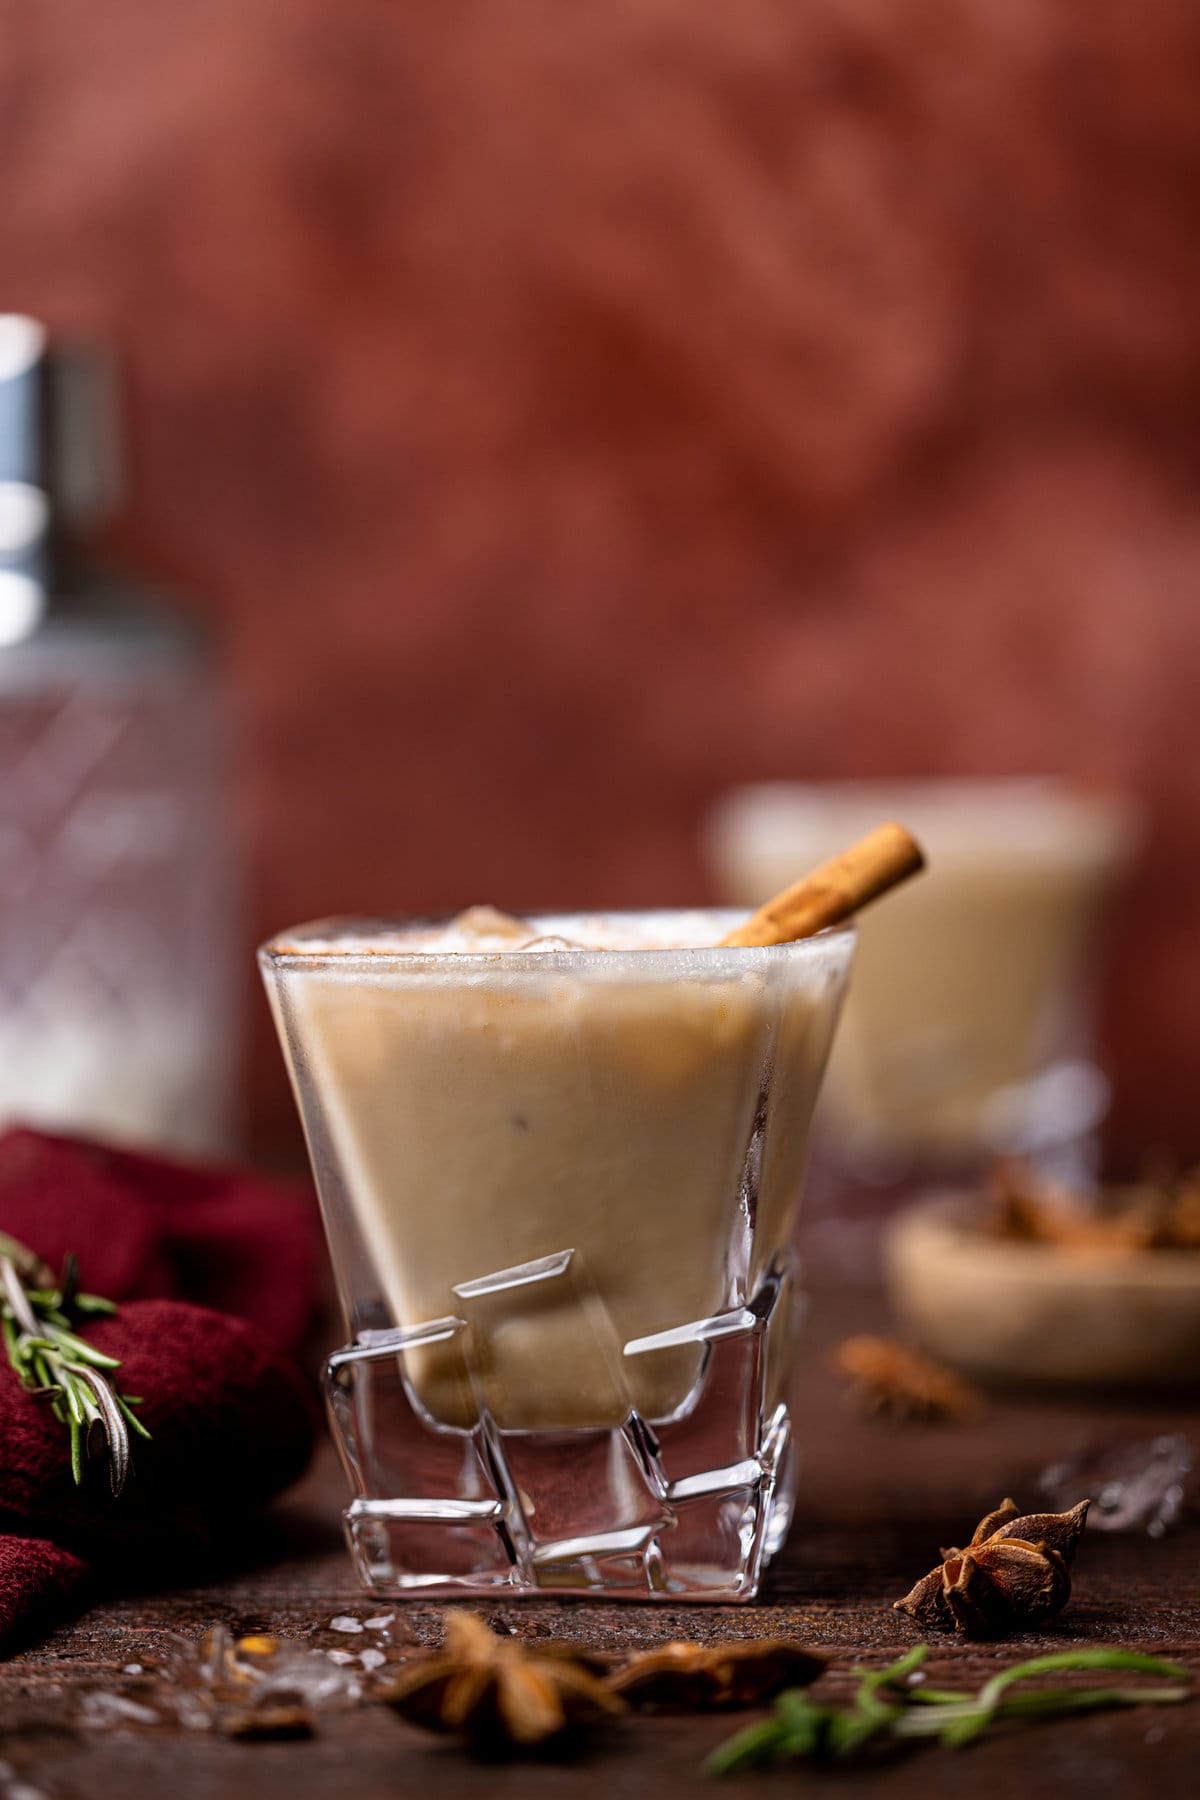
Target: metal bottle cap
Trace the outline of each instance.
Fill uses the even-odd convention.
[[[36,630],[45,612],[55,560],[75,532],[93,527],[114,512],[120,496],[120,466],[115,385],[111,360],[95,348],[53,343],[44,324],[24,314],[0,314],[0,647],[21,642]]]

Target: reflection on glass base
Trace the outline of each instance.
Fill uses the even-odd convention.
[[[630,1405],[620,1426],[596,1430],[501,1430],[486,1402],[469,1320],[455,1317],[407,1330],[371,1332],[329,1360],[326,1388],[336,1437],[358,1494],[344,1515],[351,1551],[363,1584],[381,1594],[592,1594],[606,1599],[740,1601],[754,1597],[766,1562],[784,1541],[791,1517],[796,1472],[788,1409],[780,1391],[792,1365],[793,1282],[780,1266],[745,1306],[625,1344],[621,1361],[685,1344],[697,1346],[701,1372],[686,1404],[670,1422],[650,1424]],[[419,1404],[404,1370],[405,1352],[436,1342],[456,1344],[479,1403],[475,1423],[468,1429],[437,1424]]]

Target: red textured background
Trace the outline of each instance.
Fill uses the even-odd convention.
[[[1152,807],[1149,856],[1115,971],[1106,1027],[1120,1082],[1119,1143],[1164,1136],[1200,1151],[1200,770],[1197,681],[1200,670],[1200,11],[1193,0],[737,0],[607,0],[599,6],[471,0],[223,0],[193,8],[122,0],[0,0],[0,270],[5,305],[114,335],[128,366],[137,498],[127,535],[146,560],[206,595],[241,710],[243,795],[259,932],[329,909],[685,899],[704,890],[695,825],[721,783],[758,775],[1059,769],[1130,784]],[[260,1009],[254,1073],[259,1125],[268,1134],[289,1105]]]

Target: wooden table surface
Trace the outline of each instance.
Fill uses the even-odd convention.
[[[432,1604],[381,1605],[356,1589],[337,1525],[344,1485],[327,1450],[310,1476],[270,1521],[248,1533],[246,1565],[194,1586],[106,1603],[0,1667],[0,1800],[254,1796],[254,1800],[362,1800],[435,1791],[449,1800],[613,1796],[661,1800],[698,1790],[703,1756],[749,1715],[632,1717],[576,1761],[484,1765],[371,1705],[321,1713],[313,1740],[246,1744],[204,1732],[157,1725],[95,1730],[79,1722],[80,1697],[94,1688],[145,1698],[152,1679],[121,1671],[169,1655],[172,1636],[195,1639],[213,1625],[359,1647],[364,1640],[329,1633],[332,1617],[396,1611],[402,1636],[435,1641],[441,1616]],[[979,1423],[958,1427],[896,1426],[858,1419],[824,1364],[827,1346],[845,1331],[879,1322],[862,1295],[818,1304],[805,1353],[811,1375],[798,1422],[805,1463],[798,1520],[758,1603],[740,1608],[524,1602],[482,1608],[489,1618],[521,1633],[566,1635],[611,1648],[669,1640],[793,1633],[832,1653],[837,1666],[891,1659],[919,1635],[890,1604],[936,1561],[939,1544],[964,1541],[980,1515],[1008,1493],[1033,1507],[1035,1471],[1082,1438],[1197,1429],[1194,1408],[1161,1401],[995,1400]],[[1078,1796],[1091,1800],[1200,1794],[1199,1701],[1179,1707],[1096,1714],[1010,1732],[961,1753],[928,1749],[870,1768],[744,1775],[711,1790],[735,1796],[802,1786],[811,1797],[868,1787],[889,1800],[937,1800],[969,1790],[978,1800]],[[955,1685],[974,1684],[1021,1655],[1086,1644],[1123,1644],[1175,1657],[1200,1673],[1200,1529],[1194,1522],[1159,1538],[1089,1532],[1080,1547],[1070,1608],[1042,1632],[995,1645],[938,1640],[930,1673]]]

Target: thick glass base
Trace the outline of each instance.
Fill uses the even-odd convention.
[[[670,1420],[649,1424],[631,1404],[618,1425],[594,1430],[502,1430],[488,1404],[477,1322],[454,1316],[412,1329],[370,1332],[328,1361],[327,1392],[336,1438],[358,1494],[344,1515],[352,1555],[364,1585],[385,1595],[595,1594],[606,1599],[744,1601],[755,1595],[765,1563],[785,1538],[793,1506],[795,1463],[784,1386],[791,1369],[795,1297],[789,1272],[774,1268],[747,1305],[623,1345],[603,1378],[607,1393],[629,1359],[694,1345],[698,1375],[685,1403]],[[438,1424],[422,1407],[405,1368],[406,1354],[439,1343],[454,1343],[477,1402],[475,1422],[467,1428]],[[567,1272],[567,1262],[504,1272],[506,1293]]]

